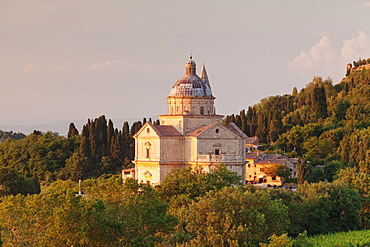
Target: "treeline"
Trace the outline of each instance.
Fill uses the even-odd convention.
[[[67,138],[51,132],[43,133],[39,131],[35,131],[23,139],[16,141],[8,137],[5,142],[0,144],[0,189],[0,195],[38,193],[40,187],[40,183],[47,184],[59,179],[65,180],[70,179],[76,181],[80,179],[92,178],[96,178],[104,174],[118,174],[123,169],[133,167],[131,161],[134,157],[134,141],[133,136],[146,120],[134,122],[130,127],[128,122],[124,122],[121,131],[114,127],[112,121],[105,118],[105,116],[90,120],[83,126],[81,135],[73,123],[70,124]]]
[[[82,188],[85,194],[76,196],[77,190],[77,183],[70,181],[58,181],[51,184],[43,193],[34,195],[13,195],[2,197],[0,203],[0,214],[1,236],[4,246],[152,246],[257,246],[261,243],[283,239],[287,240],[286,234],[297,239],[284,245],[262,245],[270,246],[306,246],[307,237],[304,233],[311,235],[342,231],[354,230],[360,228],[359,213],[361,197],[358,191],[352,189],[353,183],[348,183],[346,174],[340,175],[338,180],[332,183],[303,184],[296,192],[262,189],[252,186],[239,186],[240,177],[223,167],[219,167],[207,174],[201,170],[182,169],[174,171],[164,179],[160,186],[152,187],[147,184],[138,184],[136,180],[129,179],[123,184],[120,176],[108,176],[83,181]]]
[[[355,68],[368,64],[370,64],[370,58],[366,59],[361,59],[360,57],[357,61],[353,61],[353,67]]]
[[[9,132],[5,131],[1,131],[0,129],[0,143],[5,142],[7,138],[10,138],[14,140],[18,140],[22,139],[26,137],[27,136],[22,133],[16,133],[12,131]]]

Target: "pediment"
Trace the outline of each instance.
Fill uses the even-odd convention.
[[[142,126],[134,136],[134,138],[159,138],[160,135],[157,132],[153,126],[149,121]]]

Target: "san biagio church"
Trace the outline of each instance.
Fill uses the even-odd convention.
[[[168,97],[168,115],[159,115],[160,121],[160,125],[155,125],[149,122],[145,123],[139,131],[134,135],[135,141],[135,157],[134,161],[135,166],[134,173],[134,178],[141,182],[149,183],[154,185],[160,183],[172,170],[189,167],[202,167],[205,172],[209,171],[215,167],[220,165],[224,165],[231,171],[237,172],[242,178],[243,183],[246,181],[245,176],[246,172],[245,163],[245,144],[247,136],[232,122],[226,126],[222,125],[222,120],[223,116],[216,114],[214,102],[215,101],[204,65],[203,64],[199,77],[196,73],[196,63],[190,56],[190,60],[186,64],[186,74],[179,79],[173,86]]]

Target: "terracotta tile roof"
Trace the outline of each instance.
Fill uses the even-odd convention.
[[[257,153],[255,152],[250,152],[252,153],[247,153],[246,155],[246,159],[256,159],[257,157]]]
[[[251,144],[258,145],[259,143],[259,138],[257,137],[247,137],[246,140],[246,144]]]
[[[248,136],[241,131],[232,121],[231,123],[227,124],[229,125],[224,126],[235,134],[241,137],[247,138]]]
[[[215,124],[217,123],[215,123],[210,125],[205,125],[201,126],[198,128],[186,134],[186,136],[194,136],[194,137],[198,136],[206,130],[208,129]]]
[[[152,125],[152,128],[156,131],[158,135],[163,137],[164,136],[182,136],[173,126],[165,125]]]
[[[278,154],[271,154],[252,152],[254,153],[247,153],[246,155],[246,159],[253,159],[255,164],[265,164],[269,163],[274,164],[283,164],[289,161],[293,163],[295,163],[294,160],[298,160],[295,158],[287,158],[286,156]]]

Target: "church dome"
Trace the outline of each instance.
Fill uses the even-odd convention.
[[[186,74],[177,81],[173,86],[170,92],[170,96],[207,96],[205,97],[211,96],[212,98],[212,92],[209,83],[208,84],[201,78],[196,74],[196,64],[194,60],[193,61],[191,56],[190,59],[186,64]]]

